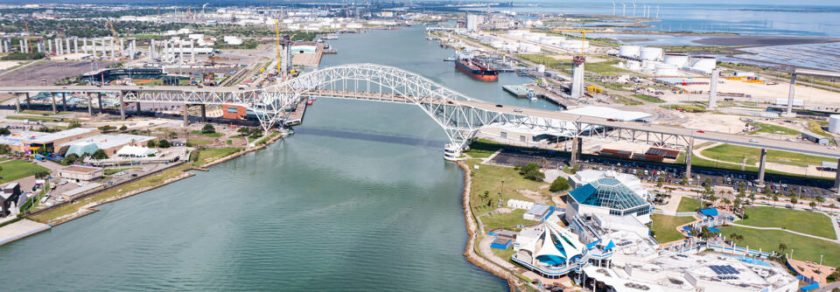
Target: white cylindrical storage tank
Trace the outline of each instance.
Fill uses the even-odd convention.
[[[692,70],[709,74],[716,68],[716,58],[713,56],[697,56],[692,58],[692,64],[691,68]]]
[[[654,71],[656,68],[656,63],[653,61],[644,60],[643,62],[642,60],[642,66],[643,70],[648,71]]]
[[[649,47],[643,47],[645,48],[641,48],[640,57],[640,59],[644,60],[653,61],[661,60],[662,59],[663,51],[661,48]]]
[[[840,115],[831,115],[829,118],[829,130],[831,133],[840,134]]]
[[[637,58],[639,57],[641,48],[638,46],[633,46],[627,45],[629,46],[621,46],[619,49],[619,56],[627,58]]]
[[[685,54],[666,54],[664,58],[665,63],[671,65],[676,66],[676,68],[681,68],[686,67],[689,63],[689,56]]]
[[[544,73],[545,71],[545,67],[546,69],[545,65],[541,64],[538,64],[537,67],[537,72],[540,73]]]
[[[641,69],[641,62],[631,60],[627,62],[627,69],[635,71],[640,71]]]

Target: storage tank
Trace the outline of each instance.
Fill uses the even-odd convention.
[[[655,61],[660,60],[662,59],[663,51],[661,48],[649,47],[643,47],[645,48],[641,48],[640,57],[642,60]]]
[[[631,60],[627,62],[627,69],[635,71],[640,71],[641,69],[641,62]]]
[[[830,115],[829,120],[829,130],[831,133],[840,134],[840,115]]]
[[[692,57],[691,66],[691,70],[692,70],[709,74],[716,68],[716,58],[713,56],[696,56]]]
[[[644,60],[646,61],[642,61],[642,66],[643,70],[652,72],[655,71],[656,67],[656,62],[652,61]]]
[[[638,46],[632,46],[628,45],[626,46],[621,46],[619,49],[619,56],[627,58],[634,58],[634,59],[639,57],[641,48]]]
[[[664,58],[665,63],[671,65],[676,66],[676,68],[682,68],[686,67],[689,63],[689,56],[685,54],[672,53],[670,54],[666,54]]]
[[[655,75],[658,76],[667,76],[672,77],[679,76],[681,75],[677,67],[673,65],[660,63],[656,65]]]

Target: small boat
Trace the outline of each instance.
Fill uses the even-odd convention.
[[[457,60],[457,56],[454,55],[452,56],[446,58],[445,57],[443,61],[448,62],[455,62]]]
[[[316,98],[312,97],[308,99],[306,103],[307,106],[310,106],[315,102]]]

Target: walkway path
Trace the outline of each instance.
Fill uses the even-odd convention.
[[[840,244],[840,240],[836,239],[831,239],[823,237],[813,235],[799,232],[787,229],[775,227],[760,227],[745,225],[734,223],[730,223],[731,225],[746,228],[762,230],[775,230],[787,232],[789,233],[821,240],[834,242]]]

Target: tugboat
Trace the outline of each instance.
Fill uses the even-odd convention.
[[[483,81],[494,82],[498,81],[498,71],[492,68],[488,65],[477,59],[472,57],[467,57],[461,56],[455,63],[455,68],[459,71],[466,74],[475,79]]]

